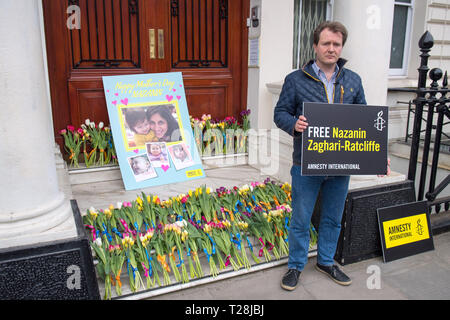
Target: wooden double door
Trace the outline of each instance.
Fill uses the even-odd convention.
[[[69,125],[78,126],[88,118],[92,121],[109,123],[101,76],[110,75],[168,72],[182,72],[189,112],[194,117],[199,117],[203,114],[211,114],[213,118],[224,119],[227,115],[238,117],[240,112],[246,109],[247,93],[247,51],[248,35],[246,20],[249,10],[249,0],[43,0],[44,19],[55,138],[58,143],[63,143],[58,131]]]

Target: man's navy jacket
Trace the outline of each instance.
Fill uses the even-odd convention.
[[[278,102],[274,110],[274,123],[281,129],[291,135],[294,139],[293,163],[296,165],[301,165],[301,154],[302,144],[301,133],[295,131],[294,128],[299,116],[303,114],[303,102],[335,103],[352,104],[366,104],[363,86],[359,75],[352,71],[343,67],[347,60],[339,59],[337,63],[339,70],[336,77],[333,102],[328,101],[328,96],[326,90],[325,84],[321,81],[312,68],[313,60],[309,62],[301,69],[295,71],[286,76]]]

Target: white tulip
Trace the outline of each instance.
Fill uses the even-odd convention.
[[[187,224],[188,223],[184,220],[180,220],[182,221],[176,221],[175,224],[180,228],[182,228],[186,226]]]
[[[98,237],[97,239],[96,237],[95,244],[98,245],[100,248],[102,245],[102,241],[100,237]]]

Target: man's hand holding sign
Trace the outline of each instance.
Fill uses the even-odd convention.
[[[306,129],[308,125],[307,120],[303,115],[300,115],[299,118],[296,123],[294,128],[297,132],[301,133]]]

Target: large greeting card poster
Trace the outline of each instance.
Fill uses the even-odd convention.
[[[199,155],[195,144],[190,122],[181,72],[168,73],[148,74],[117,76],[103,76],[104,89],[109,117],[120,168],[125,187],[130,190],[178,182],[204,177],[204,173]]]

